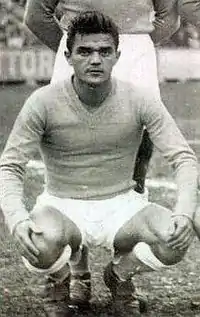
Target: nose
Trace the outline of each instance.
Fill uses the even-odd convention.
[[[95,53],[94,51],[91,57],[91,64],[93,65],[97,65],[101,64],[101,57],[99,53],[100,52],[95,51]]]

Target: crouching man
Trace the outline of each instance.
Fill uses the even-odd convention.
[[[105,267],[104,280],[112,295],[114,314],[121,314],[124,310],[126,316],[140,316],[139,300],[131,276],[137,272],[160,269],[178,262],[182,259],[192,240],[195,232],[199,232],[196,212],[197,194],[197,159],[160,99],[149,91],[125,82],[111,78],[112,70],[120,57],[118,48],[119,36],[117,27],[110,18],[94,10],[80,14],[72,20],[69,26],[65,55],[68,62],[73,68],[73,76],[68,80],[45,86],[37,90],[29,97],[18,116],[8,140],[0,161],[1,207],[13,237],[19,244],[24,263],[29,270],[47,277],[45,285],[44,304],[47,316],[66,316],[69,304],[84,305],[90,302],[91,294],[91,281],[88,254],[89,246],[104,246],[113,251],[110,263]],[[146,197],[134,191],[132,172],[144,127],[145,125],[153,142],[174,169],[178,188],[176,205],[173,211],[147,201]],[[23,203],[23,188],[26,165],[39,148],[45,165],[46,183],[44,192],[38,197],[34,208],[29,215]]]

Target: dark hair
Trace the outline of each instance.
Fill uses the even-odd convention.
[[[119,33],[117,25],[113,22],[111,18],[98,11],[83,11],[70,21],[68,28],[67,47],[70,53],[71,53],[74,43],[76,33],[77,34],[85,35],[86,34],[94,34],[101,33],[110,34],[113,38],[116,49],[118,48],[119,42]]]

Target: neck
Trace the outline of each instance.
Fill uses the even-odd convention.
[[[73,85],[75,90],[78,95],[80,100],[85,104],[91,107],[97,107],[101,105],[101,104],[106,98],[109,94],[112,88],[112,84],[110,79],[100,85],[94,86],[88,84],[80,80],[75,76],[74,75],[73,81]]]

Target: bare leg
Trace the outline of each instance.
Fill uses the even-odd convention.
[[[71,259],[74,263],[79,261],[81,253],[80,250],[81,238],[81,234],[78,228],[69,218],[65,216],[53,207],[47,206],[39,209],[35,209],[31,212],[30,217],[36,225],[38,227],[42,230],[43,234],[32,233],[31,238],[35,245],[40,251],[38,259],[37,267],[25,259],[24,262],[27,268],[33,273],[43,275],[37,280],[42,282],[42,287],[43,291],[39,294],[43,299],[45,314],[50,317],[57,316],[63,317],[69,314],[68,304],[70,301],[70,279],[71,277],[69,263]]]
[[[70,296],[72,305],[80,307],[85,307],[85,308],[89,306],[89,302],[91,298],[91,275],[88,260],[88,251],[89,251],[87,246],[83,245],[81,249],[81,253],[80,260],[76,263],[74,265],[71,261],[70,263],[71,278],[70,287]]]
[[[38,258],[39,261],[36,268],[43,269],[47,269],[53,265],[59,258],[62,255],[63,251],[68,244],[71,249],[71,253],[74,258],[78,251],[81,243],[81,234],[79,230],[75,224],[68,218],[60,213],[59,211],[52,207],[48,206],[39,209],[35,209],[31,212],[30,217],[37,226],[42,229],[43,234],[32,233],[31,238],[36,246],[40,251]]]
[[[157,259],[164,265],[172,265],[178,263],[183,257],[187,250],[181,251],[174,250],[168,247],[166,242],[173,225],[171,218],[171,211],[163,207],[156,204],[151,204],[140,211],[121,227],[117,233],[114,240],[114,249],[115,253],[114,260],[114,266],[116,271],[124,275],[137,270],[137,267],[140,267],[140,271],[148,271],[152,268],[146,265],[142,260],[142,255],[139,259],[134,251],[134,248],[142,242],[146,244],[150,247],[150,250]]]
[[[79,261],[75,263],[73,263],[73,257],[72,260],[70,263],[71,273],[73,274],[77,274],[81,275],[85,274],[85,273],[90,271],[89,266],[88,259],[88,255],[89,251],[87,246],[83,245],[81,249],[81,253]]]
[[[88,306],[91,296],[91,285],[88,258],[88,249],[85,245],[80,247],[81,241],[81,235],[79,230],[75,224],[70,219],[63,215],[58,211],[51,207],[46,207],[41,210],[37,210],[32,213],[31,217],[38,227],[39,227],[45,232],[42,236],[35,234],[32,236],[32,240],[42,251],[40,255],[40,259],[39,264],[41,268],[47,268],[52,267],[53,264],[60,259],[62,259],[63,251],[67,245],[71,247],[71,254],[58,271],[56,267],[54,272],[50,274],[50,277],[57,281],[61,281],[70,275],[70,282],[69,287],[71,304],[77,306]],[[48,228],[46,225],[48,218]]]

